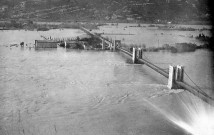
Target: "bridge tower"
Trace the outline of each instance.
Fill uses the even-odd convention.
[[[138,52],[137,50],[138,54],[138,58],[141,59],[143,58],[143,53],[142,48],[138,48]]]
[[[138,58],[139,59],[142,59],[143,57],[143,53],[142,48],[133,48],[132,57],[132,59],[133,63],[137,63]]]
[[[136,48],[133,48],[132,55],[132,59],[133,63],[136,63],[137,61],[137,52]]]
[[[179,65],[175,66],[171,66],[170,64],[169,69],[169,74],[168,83],[167,87],[170,89],[177,89],[182,88],[175,83],[176,81],[183,82],[184,71],[184,67]]]
[[[102,40],[102,44],[101,42],[102,48],[102,50],[105,50],[105,43],[103,38]]]

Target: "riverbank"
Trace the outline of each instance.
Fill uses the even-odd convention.
[[[28,30],[46,31],[53,29],[79,29],[80,26],[89,29],[98,29],[99,26],[105,25],[105,23],[86,23],[68,22],[42,22],[24,21],[19,21],[11,20],[13,21],[0,22],[0,30],[23,30],[21,29]]]
[[[190,27],[192,26],[190,25],[213,25],[207,21],[192,21],[184,23],[175,23],[168,25],[170,24],[164,23],[145,22],[139,22],[133,21],[135,22],[129,21],[99,21],[101,20],[93,21],[79,21],[71,22],[73,21],[63,22],[39,22],[28,20],[12,20],[8,21],[0,21],[0,29],[3,30],[12,30],[21,29],[32,30],[37,29],[43,31],[49,30],[51,29],[70,28],[76,29],[79,28],[80,25],[85,27],[89,29],[96,29],[100,26],[108,24],[115,24],[122,23],[133,24],[137,23],[140,27],[140,24],[151,24],[147,27],[158,27],[159,29],[172,30],[191,31],[198,30]],[[177,27],[175,28],[173,27],[177,25],[187,25],[191,26],[187,28],[185,27]],[[203,28],[205,29],[200,29],[203,30],[211,30],[209,29]]]

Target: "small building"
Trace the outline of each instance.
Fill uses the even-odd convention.
[[[58,42],[49,40],[35,40],[35,48],[57,48],[57,46]]]

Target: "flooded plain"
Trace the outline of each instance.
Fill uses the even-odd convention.
[[[0,134],[7,135],[13,134],[36,135],[66,135],[71,134],[80,135],[84,134],[93,135],[108,134],[121,135],[185,135],[190,133],[174,122],[169,116],[179,116],[185,120],[182,116],[186,114],[179,99],[191,99],[200,100],[188,92],[181,90],[170,90],[166,87],[167,79],[156,73],[144,65],[131,64],[131,59],[119,52],[101,51],[72,50],[63,48],[36,50],[28,46],[33,46],[35,39],[41,39],[41,35],[46,36],[68,38],[66,37],[86,36],[81,30],[64,29],[66,30],[53,30],[45,32],[29,31],[0,31],[0,105]],[[213,86],[212,65],[211,52],[207,50],[199,50],[190,53],[146,52],[144,55],[157,65],[163,68],[167,68],[169,64],[180,64],[185,66],[185,71],[191,78],[198,85],[207,93],[212,94]],[[23,41],[29,45],[23,48],[21,47],[10,47],[10,44],[18,44]],[[123,38],[129,42],[131,38],[126,35]],[[146,38],[148,43],[153,42],[152,38]],[[157,30],[153,31],[154,37]]]
[[[140,24],[140,27],[138,26],[139,24],[131,24],[121,23],[119,24],[107,24],[109,25],[100,26],[98,30],[93,30],[94,32],[101,33],[103,37],[107,37],[114,40],[121,40],[122,44],[135,45],[146,45],[146,47],[160,47],[165,44],[169,44],[169,45],[177,43],[193,43],[199,45],[203,44],[203,42],[197,41],[195,37],[202,33],[206,36],[212,36],[210,31],[211,27],[212,26],[206,25],[171,25],[177,28],[191,28],[195,29],[194,31],[190,31],[174,30],[167,29],[163,30],[164,29],[159,29],[158,26],[165,26],[160,24],[155,25],[145,24]]]

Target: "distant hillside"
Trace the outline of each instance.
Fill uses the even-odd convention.
[[[18,0],[0,0],[0,16],[1,20],[10,19],[30,19],[36,21],[90,21],[125,22],[141,22],[164,23],[168,22],[179,23],[183,23],[193,21],[209,20],[210,16],[210,12],[208,7],[207,0]]]

